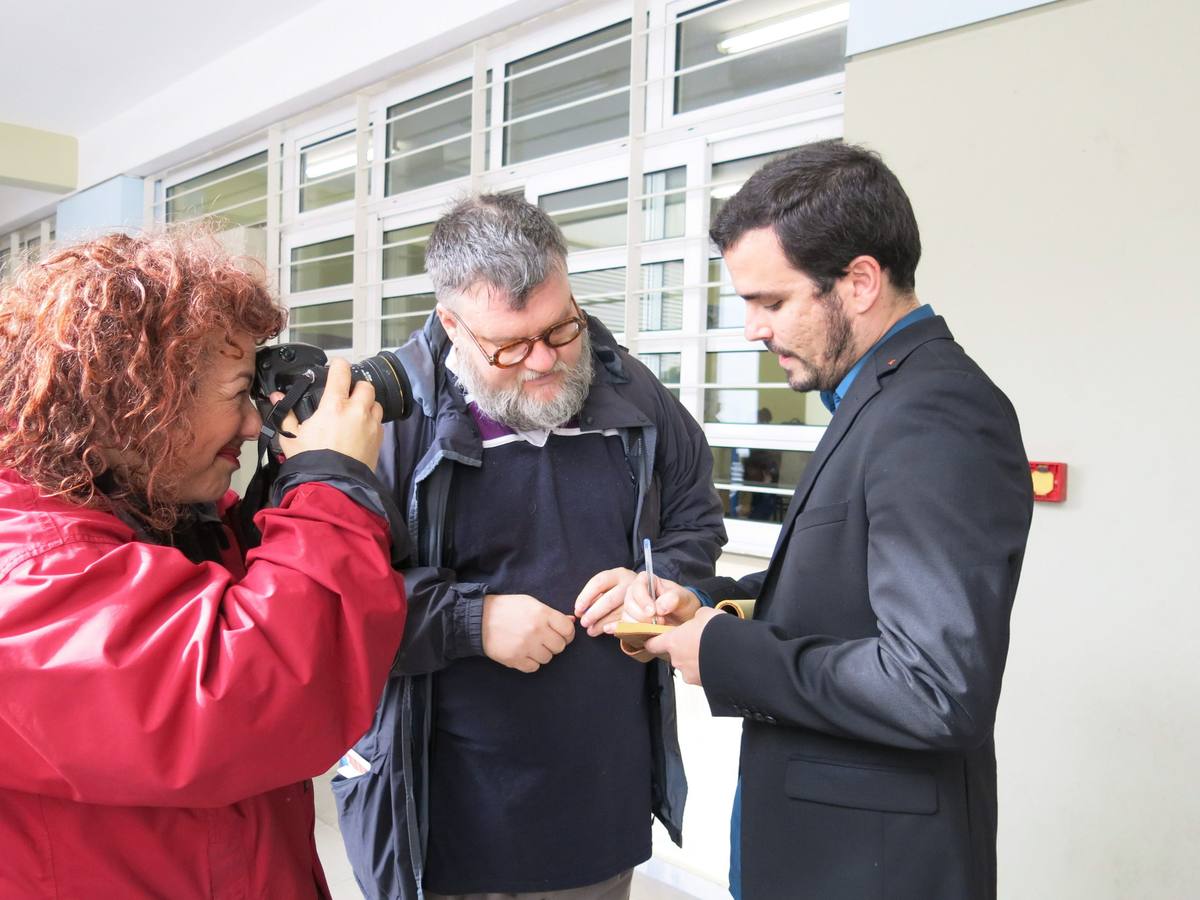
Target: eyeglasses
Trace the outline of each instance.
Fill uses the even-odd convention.
[[[490,365],[503,369],[513,367],[523,362],[534,349],[538,341],[545,342],[549,347],[558,348],[568,345],[579,337],[586,325],[586,320],[573,297],[570,299],[577,315],[552,325],[536,336],[521,339],[501,346],[493,354],[487,351],[476,336],[457,313],[453,310],[449,310],[451,314],[471,338]]]

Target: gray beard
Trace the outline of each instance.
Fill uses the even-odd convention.
[[[519,382],[501,388],[495,388],[488,385],[482,376],[483,363],[471,352],[457,354],[458,363],[456,374],[472,401],[489,418],[516,431],[548,430],[563,424],[580,411],[588,395],[593,378],[590,336],[585,328],[579,339],[582,343],[581,353],[574,368],[558,360],[551,372],[560,372],[564,375],[559,392],[549,401],[541,401],[523,392],[523,383],[546,373],[533,373],[522,370]]]

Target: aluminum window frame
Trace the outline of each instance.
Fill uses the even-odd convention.
[[[680,19],[709,5],[715,9],[719,5],[709,0],[670,0],[661,7],[663,12],[661,60],[664,64],[658,75],[662,82],[659,111],[663,128],[689,128],[714,118],[745,117],[751,111],[760,115],[748,118],[771,118],[780,107],[800,98],[814,98],[834,101],[843,97],[845,86],[845,68],[841,72],[755,93],[744,97],[712,104],[686,112],[676,113],[674,107],[677,35],[676,27]],[[798,9],[819,4],[824,0],[808,0],[798,4]],[[749,2],[754,0],[730,0],[722,4]]]

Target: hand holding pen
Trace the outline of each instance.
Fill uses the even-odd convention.
[[[695,593],[683,586],[660,576],[656,576],[653,571],[653,563],[647,540],[643,545],[647,571],[638,574],[629,587],[625,597],[623,616],[626,621],[649,622],[655,624],[678,625],[690,620],[702,606]],[[612,633],[615,629],[615,622],[605,625],[605,632]]]

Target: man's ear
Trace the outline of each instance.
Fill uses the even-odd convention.
[[[457,321],[451,312],[439,302],[435,307],[439,320],[447,334],[452,338],[456,335],[457,325]]]
[[[846,274],[840,279],[842,291],[841,295],[846,306],[847,311],[861,315],[867,313],[876,305],[883,293],[884,275],[880,264],[873,256],[861,255],[851,260],[846,269]]]

